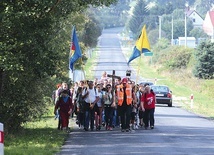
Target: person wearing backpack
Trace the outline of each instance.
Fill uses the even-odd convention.
[[[149,124],[151,129],[154,129],[154,125],[155,121],[154,116],[155,108],[156,98],[155,93],[151,90],[150,86],[147,85],[145,88],[145,93],[142,95],[141,100],[141,105],[142,111],[146,112],[144,113],[144,117],[145,129],[148,129],[149,126]]]
[[[79,128],[80,129],[84,127],[84,101],[82,95],[83,88],[82,87],[78,87],[76,95],[76,100],[75,98],[76,102],[76,105],[77,119],[78,124]]]
[[[135,92],[135,94],[136,102],[133,101],[132,104],[131,120],[131,129],[134,130],[138,128],[137,123],[138,125],[138,119],[137,121],[138,117],[137,115],[138,109],[138,100],[139,96],[137,95],[139,94],[138,90],[139,92],[138,87],[137,85],[134,85],[133,88]]]
[[[101,130],[102,123],[102,119],[103,105],[103,92],[105,92],[101,89],[101,85],[98,83],[96,86],[97,91],[99,98],[98,102],[96,103],[94,109],[95,107],[95,122],[97,132],[99,130]]]
[[[138,121],[139,119],[138,126],[140,127],[144,127],[145,123],[144,122],[144,113],[146,112],[142,111],[141,100],[142,96],[145,92],[143,91],[145,91],[144,87],[145,87],[141,82],[139,85],[139,89],[136,93],[138,108]]]
[[[54,103],[54,107],[55,106],[58,99],[59,99],[59,95],[60,93],[59,92],[61,91],[62,87],[61,83],[60,83],[56,85],[57,88],[54,92],[53,90],[52,98]],[[55,119],[59,118],[58,119],[58,125],[57,129],[60,130],[62,129],[61,125],[61,121],[60,116],[58,110],[57,110],[55,115]]]
[[[88,87],[85,88],[82,93],[84,101],[85,113],[85,117],[84,130],[87,131],[88,131],[89,127],[89,121],[90,123],[90,128],[92,132],[94,129],[95,114],[95,110],[94,107],[97,102],[98,102],[99,98],[96,88],[94,88],[94,86],[93,81],[88,81]]]
[[[103,93],[104,107],[105,120],[106,130],[113,130],[113,115],[115,103],[114,104],[114,99],[112,93],[111,94],[112,89],[110,84],[107,84],[106,86],[106,90],[104,94]]]

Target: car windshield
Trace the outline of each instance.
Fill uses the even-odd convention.
[[[151,85],[155,85],[151,82],[142,82],[139,84],[143,85],[147,84],[151,86]]]
[[[169,91],[168,87],[162,86],[153,86],[152,89],[154,92],[168,92]]]

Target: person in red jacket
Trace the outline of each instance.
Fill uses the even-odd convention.
[[[59,98],[56,103],[54,111],[54,114],[56,114],[56,111],[59,110],[59,114],[61,119],[62,130],[67,131],[69,131],[68,125],[69,123],[69,117],[72,112],[73,105],[72,104],[72,99],[69,95],[69,94],[68,90],[64,90],[60,92],[60,94]]]
[[[141,107],[144,112],[145,110],[144,118],[145,128],[146,130],[149,126],[150,123],[150,128],[153,129],[154,127],[155,119],[154,121],[154,116],[155,108],[156,98],[155,94],[150,88],[150,86],[146,86],[145,88],[145,92],[142,96],[141,99]]]

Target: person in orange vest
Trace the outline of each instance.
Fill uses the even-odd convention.
[[[124,132],[129,132],[130,130],[130,124],[132,108],[132,106],[131,108],[132,102],[136,101],[134,91],[132,85],[133,84],[128,83],[128,79],[127,78],[123,78],[121,84],[116,86],[116,97],[118,104],[118,113],[120,117],[121,127],[121,131]]]

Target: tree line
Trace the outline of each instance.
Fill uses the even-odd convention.
[[[88,7],[108,6],[111,4],[116,2],[116,0],[62,0],[51,0],[47,1],[29,0],[22,0],[18,1],[14,0],[3,0],[0,2],[1,8],[1,12],[0,17],[1,21],[0,28],[1,33],[0,50],[0,120],[5,126],[5,133],[18,130],[21,126],[25,122],[39,118],[47,109],[47,104],[50,104],[49,96],[55,87],[55,82],[68,80],[67,76],[68,68],[68,61],[71,38],[71,31],[73,24],[77,27],[79,35],[81,39],[81,46],[84,50],[96,46],[97,39],[101,33],[102,28],[96,20],[93,15],[86,12]]]

